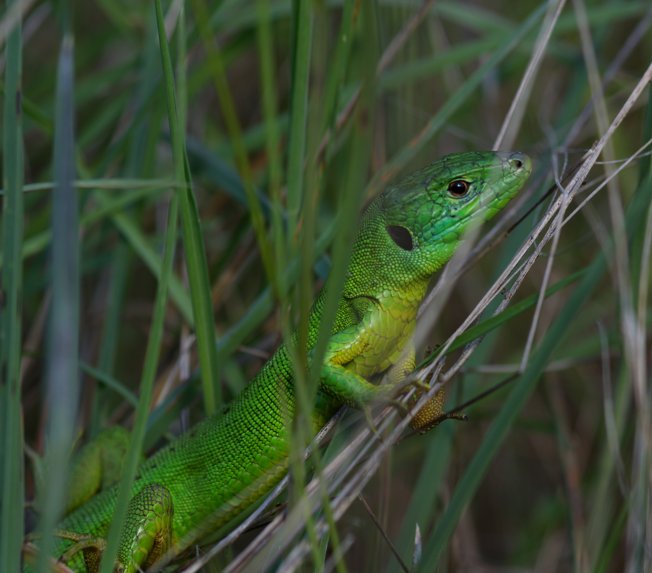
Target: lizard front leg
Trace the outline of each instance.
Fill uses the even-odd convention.
[[[148,484],[130,500],[121,535],[117,563],[114,569],[115,573],[135,573],[147,569],[171,548],[173,507],[171,494],[168,489],[159,484]],[[87,572],[98,573],[102,555],[106,548],[106,539],[70,531],[58,530],[55,536],[74,542],[61,556],[60,560],[65,563],[72,562],[81,551]]]
[[[358,356],[369,350],[369,342],[364,329],[354,325],[338,333],[331,339],[321,371],[321,389],[347,405],[363,409],[375,401],[390,401],[406,376],[414,370],[416,364],[414,344],[410,342],[396,357],[394,363],[387,372],[385,384],[379,385],[371,383],[362,376],[347,368],[346,364],[351,362]],[[444,411],[445,393],[442,388],[418,410],[410,423],[411,428],[423,434],[448,417]],[[416,389],[409,401],[408,408],[414,406],[428,389],[421,381],[417,380],[412,383]],[[454,414],[453,418],[460,418]]]
[[[332,337],[329,343],[320,373],[320,386],[323,391],[346,405],[359,408],[364,408],[374,401],[390,399],[394,386],[390,385],[377,385],[370,382],[362,376],[346,366],[351,363],[359,356],[368,351],[370,345],[364,329],[358,325],[354,325],[339,332]]]

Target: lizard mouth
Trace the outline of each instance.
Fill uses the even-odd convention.
[[[489,220],[504,207],[507,202],[519,191],[531,173],[532,169],[531,159],[525,154],[520,152],[496,152],[497,156],[500,160],[500,165],[493,170],[491,176],[485,183],[485,188],[466,203],[462,208],[459,216],[460,220],[466,220],[470,218],[481,217],[485,220]]]

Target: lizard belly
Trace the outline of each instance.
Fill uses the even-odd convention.
[[[401,352],[410,339],[414,330],[414,324],[415,310],[395,306],[391,306],[375,314],[365,325],[364,335],[366,339],[367,351],[357,356],[346,366],[356,373],[366,378],[384,372],[394,363],[396,355]]]

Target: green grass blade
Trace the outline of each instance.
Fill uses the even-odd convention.
[[[193,10],[195,19],[203,45],[208,54],[208,59],[211,69],[216,91],[220,102],[222,112],[232,144],[237,165],[243,181],[253,229],[255,233],[264,266],[272,284],[276,284],[276,270],[273,264],[272,254],[267,240],[263,214],[260,202],[256,194],[252,170],[244,142],[242,131],[235,104],[227,79],[224,59],[220,50],[214,46],[214,41],[209,26],[209,18],[207,6],[205,0],[193,0]]]
[[[303,2],[299,0],[293,0],[296,17],[294,21],[294,36],[295,46],[293,47],[291,109],[289,132],[287,179],[288,193],[287,207],[288,219],[288,238],[291,244],[298,239],[295,234],[301,205],[306,143],[306,131],[308,115],[308,90],[312,47],[313,11],[312,2]]]
[[[135,408],[138,406],[138,399],[135,394],[130,391],[126,386],[106,372],[82,362],[80,364],[81,370],[95,378],[104,384],[113,391],[123,397],[129,404]]]
[[[480,337],[484,336],[528,310],[535,307],[538,296],[536,293],[527,297],[523,300],[510,306],[503,311],[484,320],[467,330],[455,340],[447,350],[447,354],[451,353]],[[568,276],[546,289],[545,296],[547,298],[580,279],[588,269],[582,269]],[[424,363],[429,362],[439,355],[435,351]]]
[[[208,414],[216,413],[221,401],[221,394],[218,376],[218,358],[215,344],[216,336],[212,310],[210,287],[207,264],[198,211],[192,187],[191,177],[185,150],[183,127],[179,120],[172,65],[167,42],[160,1],[156,1],[156,7],[159,44],[160,48],[166,96],[176,178],[179,183],[186,183],[180,192],[179,203],[182,226],[183,243],[192,304],[204,397],[204,408]],[[185,86],[181,91],[185,93]],[[185,111],[181,115],[185,117]]]
[[[160,279],[158,284],[151,327],[146,352],[140,387],[140,395],[128,453],[119,487],[116,505],[107,540],[107,547],[102,559],[100,573],[111,573],[117,553],[121,530],[125,519],[130,498],[132,486],[141,457],[153,387],[159,362],[161,342],[163,335],[169,281],[171,276],[175,245],[177,237],[177,220],[179,216],[179,197],[174,193],[170,202],[163,260]],[[160,3],[157,1],[157,11],[160,11]]]
[[[114,223],[124,236],[127,241],[155,276],[160,279],[162,271],[162,262],[160,256],[137,224],[129,215],[120,210],[113,211],[106,196],[101,196],[100,202],[103,207],[109,209],[113,212],[112,219]],[[194,316],[191,301],[179,278],[174,275],[170,278],[170,294],[177,307],[190,326],[194,326]]]
[[[23,264],[21,256],[24,220],[22,191],[24,164],[23,154],[21,77],[22,69],[22,24],[20,18],[9,33],[6,48],[3,53],[5,60],[4,98],[3,103],[2,184],[6,191],[2,209],[2,248],[5,264],[2,274],[2,288],[4,301],[0,308],[0,427],[2,431],[0,439],[0,490],[2,494],[0,502],[0,569],[4,571],[17,571],[20,563],[20,552],[22,543],[24,490],[20,371],[21,349],[21,303]],[[18,5],[17,1],[7,0],[7,12]]]
[[[276,268],[280,269],[287,258],[283,221],[283,206],[281,197],[283,173],[280,146],[281,141],[278,120],[275,90],[276,85],[273,59],[274,45],[269,13],[269,0],[257,0],[258,23],[257,27],[258,49],[261,72],[263,114],[265,129],[265,147],[269,164],[269,194],[271,198],[271,222],[273,241],[274,264]],[[286,288],[280,287],[280,294],[285,294]],[[283,281],[283,274],[277,275],[279,281]]]
[[[57,77],[57,102],[54,144],[54,165],[56,186],[53,192],[52,221],[52,251],[51,260],[52,300],[49,335],[47,390],[46,403],[47,407],[48,433],[45,462],[48,473],[48,486],[42,501],[41,531],[42,537],[37,570],[43,572],[49,569],[47,561],[53,542],[52,533],[62,513],[67,495],[68,463],[73,444],[79,392],[79,322],[80,288],[78,199],[73,183],[75,178],[74,99],[74,60],[73,39],[70,33],[65,33],[62,42]]]

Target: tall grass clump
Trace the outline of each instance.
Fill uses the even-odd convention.
[[[233,399],[283,340],[290,343],[299,409],[294,421],[290,475],[246,527],[178,563],[177,570],[272,571],[522,571],[635,572],[652,570],[650,327],[652,228],[652,67],[652,10],[647,1],[585,0],[485,4],[424,0],[110,2],[76,3],[7,1],[0,22],[3,113],[0,329],[0,571],[18,571],[24,531],[39,531],[46,552],[62,510],[71,451],[110,425],[123,425],[133,433],[107,552],[113,554],[138,460]],[[424,436],[409,436],[406,418],[393,409],[374,409],[373,425],[353,409],[341,414],[315,444],[310,438],[311,407],[362,204],[391,181],[452,151],[494,148],[525,151],[536,164],[528,185],[497,222],[475,234],[437,279],[421,311],[417,335],[421,361],[416,375],[431,383],[431,394],[445,386],[448,408],[467,413],[468,423],[447,421]],[[316,346],[310,357],[305,349],[310,305],[327,276],[331,282]]]

